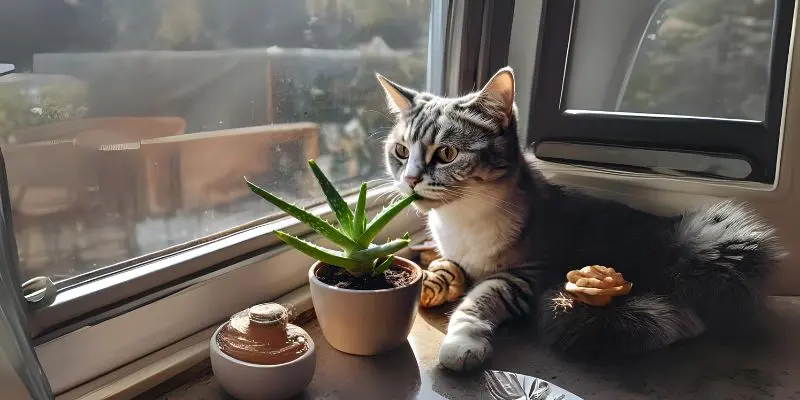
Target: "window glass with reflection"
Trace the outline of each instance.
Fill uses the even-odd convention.
[[[776,3],[772,0],[590,0],[578,2],[578,14],[567,101],[569,109],[691,116],[762,121],[765,117],[769,86],[769,75]],[[615,71],[603,71],[592,60],[601,59],[609,54],[619,59]],[[599,45],[592,37],[628,37]],[[630,15],[635,17],[620,22],[619,15]],[[618,31],[620,35],[605,35],[609,30]]]
[[[278,211],[249,192],[241,177],[246,176],[267,188],[304,205],[321,201],[321,194],[307,171],[306,160],[314,157],[340,189],[355,188],[358,182],[383,179],[381,144],[391,120],[386,116],[382,93],[373,78],[376,71],[406,85],[425,87],[430,3],[423,0],[7,0],[0,15],[0,61],[17,65],[17,73],[0,78],[0,139],[8,173],[14,224],[23,277],[48,276],[58,282],[106,267],[121,267],[242,229]]]

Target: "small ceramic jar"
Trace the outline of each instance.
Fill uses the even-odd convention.
[[[275,400],[288,398],[301,392],[310,382],[314,374],[316,363],[315,347],[312,338],[301,328],[288,322],[288,313],[285,307],[271,302],[251,307],[232,316],[230,320],[217,329],[211,339],[210,348],[210,360],[214,374],[220,384],[228,393],[241,400]]]

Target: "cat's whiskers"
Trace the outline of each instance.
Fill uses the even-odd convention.
[[[394,179],[384,178],[376,178],[365,182],[369,188],[373,184],[377,183],[378,186],[382,184],[390,183],[394,183]]]
[[[464,196],[468,196],[472,195],[476,196],[478,200],[488,203],[498,208],[514,218],[518,218],[520,213],[524,211],[523,207],[517,205],[475,190],[468,190],[465,188],[452,187],[450,188],[441,188],[448,191],[449,191],[453,194]],[[509,206],[515,208],[517,211],[504,207]]]
[[[504,207],[503,208],[503,204],[492,200],[500,200],[493,198],[489,199],[487,198],[478,196],[477,200],[495,207],[505,213],[509,217],[513,219],[519,219],[520,216],[519,213]],[[467,196],[471,194],[479,195],[481,192],[459,192],[457,189],[440,187],[436,189],[442,191],[442,192],[451,194],[457,197]],[[512,205],[511,202],[507,204]]]
[[[393,117],[386,113],[382,112],[378,110],[372,109],[366,109],[365,108],[364,113],[370,112],[378,114],[384,117],[388,120],[393,120]]]
[[[497,201],[515,208],[522,210],[525,208],[518,205],[502,199],[497,197],[492,196],[482,191],[477,190],[477,189],[465,186],[454,185],[450,188],[464,191],[465,194],[472,194],[479,195],[492,200]]]
[[[391,196],[397,193],[397,191],[395,190],[390,190],[383,193],[382,193],[375,198],[374,203],[376,204],[382,201],[382,197],[384,200],[388,200]]]
[[[375,131],[369,135],[367,136],[367,140],[370,140],[376,136],[376,135],[389,133],[390,132],[392,128],[390,127],[388,128],[381,128],[375,129]]]

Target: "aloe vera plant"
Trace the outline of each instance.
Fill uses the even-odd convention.
[[[355,210],[351,210],[340,194],[313,160],[309,160],[309,165],[321,187],[324,194],[339,223],[339,227],[335,227],[325,220],[270,193],[246,179],[247,184],[253,192],[277,207],[305,224],[337,245],[342,250],[334,250],[322,247],[281,231],[275,231],[276,236],[284,242],[302,252],[326,264],[342,267],[355,277],[370,274],[377,276],[392,266],[394,253],[408,246],[409,242],[408,232],[401,238],[392,240],[382,244],[372,244],[373,240],[378,234],[392,219],[413,202],[415,196],[408,196],[384,208],[368,223],[366,215],[366,200],[367,186],[365,182],[361,184]]]

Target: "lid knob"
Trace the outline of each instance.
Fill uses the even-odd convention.
[[[288,310],[282,305],[275,303],[266,303],[254,306],[249,309],[249,319],[251,323],[263,325],[278,325],[285,326],[288,322]]]

